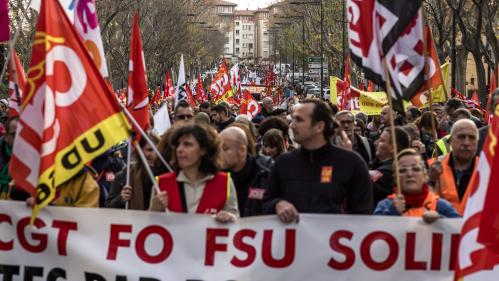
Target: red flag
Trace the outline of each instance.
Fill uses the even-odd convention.
[[[464,211],[463,224],[461,232],[459,249],[455,274],[455,280],[466,280],[466,277],[471,277],[475,280],[493,280],[497,279],[497,270],[491,270],[499,264],[499,204],[497,204],[497,198],[499,198],[499,164],[497,155],[499,152],[496,137],[499,133],[499,117],[494,113],[480,156],[477,169],[472,176],[469,185],[463,198],[463,203],[466,207]]]
[[[373,82],[369,80],[368,83],[367,92],[374,92],[374,84]]]
[[[366,91],[365,84],[364,83],[360,83],[361,84],[358,84],[360,92],[361,91]]]
[[[26,77],[22,66],[17,53],[13,50],[12,54],[12,58],[10,67],[9,90],[9,109],[8,114],[9,118],[12,117],[19,116],[20,110],[19,105],[22,104],[22,99],[23,95],[26,85]]]
[[[274,104],[279,105],[280,105],[281,101],[281,94],[282,96],[281,88],[279,87],[277,87],[276,95],[274,100]]]
[[[111,81],[110,79],[106,79],[106,83],[108,87],[111,92],[114,92],[113,86]]]
[[[485,122],[488,124],[490,120],[490,118],[493,113],[491,113],[489,112],[490,102],[491,96],[493,92],[497,87],[497,78],[495,74],[493,74],[491,78],[491,81],[489,87],[489,93],[487,101],[486,111],[485,116]]]
[[[189,85],[189,83],[186,83],[186,87],[185,91],[186,89],[187,98],[188,102],[192,108],[194,108],[196,107],[196,103],[193,96],[192,91]]]
[[[100,73],[58,1],[43,0],[41,6],[32,51],[32,58],[27,76],[28,82],[26,86],[10,164],[9,171],[18,186],[24,189],[37,199],[33,211],[33,219],[42,207],[52,202],[56,195],[56,188],[69,180],[82,170],[84,165],[119,142],[128,137],[130,127]]]
[[[259,104],[258,103],[254,98],[252,94],[247,90],[245,90],[244,96],[241,102],[240,110],[240,114],[243,114],[249,117],[249,118],[253,118],[257,115],[260,110]]]
[[[174,89],[172,80],[170,76],[170,72],[167,70],[165,79],[164,94],[163,96],[165,99],[170,96],[174,96]]]
[[[198,74],[198,80],[196,86],[196,99],[200,102],[205,102],[207,99],[205,91],[203,85],[201,74]]]
[[[431,89],[436,89],[440,86],[444,84],[440,70],[441,66],[437,51],[432,34],[431,30],[429,26],[424,26],[424,33],[426,45],[426,50],[427,54],[426,57],[428,68],[429,75],[425,74],[425,82],[421,87],[415,96],[411,98],[411,101],[414,106],[421,107],[426,103],[421,102],[429,99],[428,83]],[[427,75],[430,77],[428,82],[426,82],[428,79]],[[433,101],[429,101],[430,105]]]
[[[128,78],[128,84],[127,107],[137,122],[145,132],[150,127],[149,105],[149,91],[147,85],[147,79],[145,69],[145,65],[141,38],[138,19],[138,12],[135,12],[130,47],[129,71]],[[140,135],[136,136],[140,139]]]
[[[472,100],[478,103],[480,102],[478,96],[477,90],[476,89],[473,93],[472,98],[471,96],[471,100]]]
[[[454,97],[462,100],[467,108],[475,108],[479,109],[482,113],[485,112],[481,106],[480,103],[472,99],[469,99],[466,97],[456,89],[452,88],[451,89],[451,93]]]
[[[345,59],[345,65],[343,89],[342,93],[342,97],[341,110],[346,110],[350,109],[349,107],[351,90],[350,69],[350,58],[348,54]]]
[[[0,0],[0,43],[2,43],[6,42],[10,40],[9,17],[8,12],[8,0]]]
[[[161,101],[161,93],[159,88],[156,88],[154,92],[153,97],[151,100],[150,105],[157,104]]]

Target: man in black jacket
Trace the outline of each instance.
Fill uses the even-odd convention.
[[[301,145],[300,149],[281,155],[277,160],[271,173],[268,201],[264,203],[264,211],[269,214],[276,213],[281,221],[287,223],[298,221],[299,212],[307,213],[352,214],[370,214],[372,210],[372,186],[366,164],[357,154],[332,145],[328,143],[335,130],[330,108],[323,102],[318,100],[305,100],[295,106],[292,116],[292,122],[290,126],[294,134],[294,140]]]
[[[370,141],[367,138],[355,133],[355,118],[352,112],[344,110],[339,112],[335,115],[335,119],[339,122],[343,130],[346,134],[350,140],[352,144],[352,150],[358,153],[364,160],[368,165],[372,160],[375,152],[374,147]]]
[[[262,206],[264,195],[267,191],[268,181],[270,170],[273,164],[273,160],[269,157],[259,155],[255,157],[248,153],[248,143],[246,134],[241,128],[235,127],[229,127],[220,133],[221,147],[221,156],[224,169],[230,172],[236,188],[240,213],[242,217],[260,215],[262,214]]]
[[[226,127],[235,121],[234,117],[232,117],[228,109],[228,108],[221,104],[220,104],[213,106],[211,109],[211,116],[212,120],[217,127],[217,129],[219,132],[223,131]]]

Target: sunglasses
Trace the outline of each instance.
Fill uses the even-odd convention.
[[[413,172],[416,173],[420,172],[424,169],[420,166],[413,166],[409,167],[403,167],[398,169],[399,174],[403,174],[407,173],[409,169]]]
[[[176,116],[176,119],[181,120],[189,120],[193,118],[193,116],[191,115],[180,115]]]

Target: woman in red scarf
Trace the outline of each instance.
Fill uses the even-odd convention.
[[[409,216],[416,217],[422,217],[425,222],[432,223],[441,217],[452,218],[461,217],[451,204],[447,201],[441,198],[432,192],[427,183],[428,178],[426,172],[423,160],[420,154],[413,149],[404,149],[397,156],[399,166],[398,170],[400,178],[401,194],[394,193],[387,198],[379,202],[373,214],[380,215]]]

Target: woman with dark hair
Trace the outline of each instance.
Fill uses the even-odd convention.
[[[427,158],[431,157],[433,152],[435,148],[435,143],[437,140],[435,139],[437,135],[437,130],[438,122],[436,114],[428,111],[424,112],[420,118],[418,126],[420,131],[421,140],[425,147],[425,151]]]
[[[173,160],[174,172],[163,174],[158,179],[158,185],[161,192],[153,197],[150,210],[155,211],[169,211],[173,212],[211,214],[216,215],[216,220],[220,222],[234,221],[239,215],[236,191],[230,175],[220,172],[220,148],[218,136],[214,129],[202,123],[195,123],[191,122],[172,128],[171,143],[174,149]]]
[[[274,160],[283,153],[287,152],[288,143],[284,138],[282,132],[278,129],[269,129],[264,135],[262,139],[262,154],[269,156]]]
[[[405,116],[407,123],[412,123],[416,122],[421,115],[422,114],[420,110],[416,107],[414,106],[410,106],[412,107],[407,108],[405,115]]]
[[[110,208],[119,208],[124,209],[127,202],[129,203],[128,208],[134,210],[148,210],[151,196],[152,183],[147,173],[146,169],[136,151],[132,155],[132,159],[128,159],[128,161],[132,161],[130,167],[130,185],[126,185],[126,168],[117,174],[115,180],[111,183],[110,191],[105,203],[105,207]],[[153,169],[156,159],[156,155],[153,149],[143,136],[139,141],[139,145],[142,150],[150,168]],[[148,136],[154,144],[158,143],[159,139],[154,133],[148,133]]]

